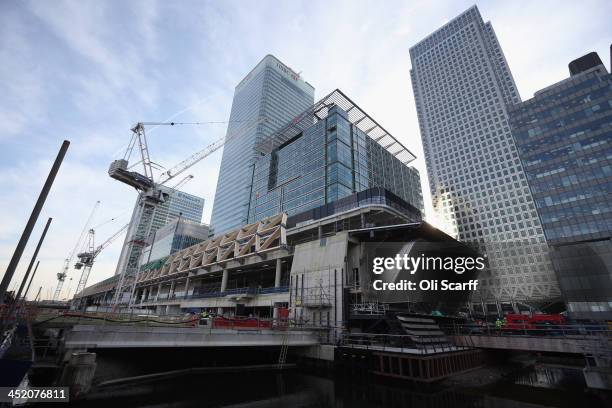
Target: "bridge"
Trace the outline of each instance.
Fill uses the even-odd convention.
[[[448,337],[451,343],[457,346],[464,347],[470,347],[486,349],[495,349],[538,352],[546,352],[576,354],[588,354],[593,353],[597,350],[612,350],[612,338],[592,335],[541,336],[519,335],[452,335]]]
[[[501,328],[493,328],[489,326],[481,327],[467,324],[443,327],[449,341],[455,346],[488,349],[513,350],[517,351],[558,353],[592,355],[612,355],[612,331],[605,325],[566,324],[562,325],[544,325],[537,327],[522,328],[517,325]]]
[[[299,330],[243,330],[178,327],[152,327],[128,325],[76,325],[65,334],[64,345],[66,349],[127,348],[184,347],[256,347],[281,346],[285,344],[290,347],[307,346],[313,346],[319,344],[318,336],[314,332]]]

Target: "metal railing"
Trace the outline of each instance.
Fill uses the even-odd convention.
[[[129,313],[104,312],[56,311],[51,314],[46,314],[43,319],[39,319],[35,324],[42,324],[47,322],[62,323],[74,325],[114,325],[118,324],[151,326],[198,327],[198,323],[201,319],[202,315],[184,313],[168,315],[143,314],[137,311],[133,311]],[[262,329],[295,330],[301,331],[314,329],[309,323],[286,318],[277,319],[258,317],[215,316],[214,314],[209,314],[210,317],[219,317],[227,323],[217,322],[216,328],[227,329],[239,328],[243,330]],[[253,328],[240,324],[241,321],[254,321]]]
[[[212,291],[187,295],[174,296],[162,295],[156,298],[154,297],[137,302],[137,304],[144,304],[169,301],[174,300],[199,299],[204,298],[216,298],[234,295],[254,295],[252,296],[279,293],[284,293],[289,291],[289,286],[282,286],[280,287],[268,287],[264,288],[246,287],[230,289],[223,291],[218,290],[216,291]]]
[[[151,326],[174,326],[193,327],[197,322],[198,318],[194,315],[181,314],[175,315],[152,315],[142,314],[136,310],[129,313],[99,312],[59,311],[52,315],[48,314],[38,318],[35,324],[41,324],[52,321],[56,323],[83,324],[96,324],[100,325],[113,324],[127,324]]]
[[[612,329],[606,324],[581,324],[577,323],[563,324],[554,324],[542,323],[538,324],[526,323],[509,323],[499,326],[494,323],[487,323],[479,324],[473,323],[440,325],[440,329],[448,335],[495,336],[551,337],[569,337],[576,338],[585,336],[590,337],[594,336],[612,338]]]
[[[380,303],[374,302],[376,303],[356,303],[350,305],[351,309],[351,314],[358,315],[385,315],[389,305]]]
[[[345,334],[340,338],[340,345],[344,347],[364,349],[369,350],[394,352],[418,354],[426,354],[448,352],[468,349],[467,347],[455,346],[449,343],[419,343],[414,340],[414,336],[406,335],[384,334],[371,334],[367,333],[353,334]]]

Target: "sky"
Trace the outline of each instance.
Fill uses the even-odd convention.
[[[229,119],[234,87],[267,54],[273,54],[315,87],[315,100],[338,87],[419,157],[413,164],[420,171],[427,212],[431,216],[426,172],[410,80],[410,47],[475,3],[462,1],[230,1],[27,1],[5,0],[0,2],[0,269],[4,272],[63,139],[72,143],[9,289],[21,280],[48,216],[54,218],[39,256],[41,264],[29,293],[31,299],[42,285],[41,298],[51,298],[66,256],[71,252],[97,199],[101,203],[93,218],[98,245],[127,222],[137,196],[135,190],[108,177],[109,162],[123,157],[131,134],[130,129],[138,121],[224,122]],[[485,22],[491,20],[523,100],[528,99],[539,89],[568,77],[567,62],[595,50],[609,69],[610,58],[612,2],[606,1],[514,1],[482,1],[477,4]],[[151,159],[167,169],[224,135],[226,123],[193,126],[163,126],[147,130]],[[221,156],[220,150],[187,171],[195,177],[182,189],[206,199],[203,221],[209,223]],[[112,276],[123,241],[122,236],[100,254],[89,277],[88,285]],[[73,295],[80,274],[71,267],[61,298]]]

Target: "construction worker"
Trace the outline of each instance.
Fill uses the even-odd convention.
[[[495,322],[495,326],[497,331],[500,332],[503,324],[502,320],[498,317]]]

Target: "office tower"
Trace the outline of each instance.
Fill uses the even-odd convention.
[[[419,174],[417,170],[407,164],[416,157],[340,91],[336,90],[290,122],[283,128],[257,145],[256,149],[263,154],[255,162],[253,189],[250,208],[249,221],[253,222],[283,212],[290,216],[334,202],[372,187],[383,187],[412,208],[411,217],[413,221],[420,220],[423,206]]]
[[[252,183],[253,163],[257,153],[254,149],[255,144],[272,133],[314,103],[314,88],[291,69],[271,55],[267,55],[236,87],[228,126],[212,213],[211,225],[216,235],[238,227],[247,222]]]
[[[411,77],[432,196],[436,212],[450,215],[449,220],[455,227],[456,237],[463,241],[475,243],[488,256],[489,272],[480,276],[481,290],[474,299],[476,303],[486,303],[488,312],[517,309],[523,304],[549,300],[560,295],[542,229],[520,160],[508,125],[507,106],[521,101],[508,66],[491,24],[483,21],[475,5],[415,45],[410,50],[412,66]]]
[[[162,259],[180,250],[196,244],[207,239],[209,234],[209,226],[188,220],[182,217],[173,220],[162,227],[156,230],[143,250],[143,254],[140,264],[143,265]]]
[[[162,186],[161,189],[169,194],[169,198],[163,203],[156,208],[153,218],[152,227],[152,231],[154,231],[179,217],[198,223],[202,221],[203,210],[205,202],[204,198],[196,196],[180,191],[170,189]]]
[[[612,78],[595,52],[569,63],[571,77],[534,93],[534,97],[509,109],[510,124],[551,252],[552,259],[567,309],[572,317],[587,319],[612,319]]]
[[[135,271],[139,264],[143,248],[144,242],[152,236],[157,230],[180,216],[184,219],[199,223],[202,218],[204,203],[204,199],[187,193],[161,186],[160,189],[165,193],[167,198],[164,202],[156,206],[152,213],[151,217],[141,217],[133,242],[129,244],[127,235],[126,237],[115,274],[119,274],[122,270],[124,264],[121,261],[127,253],[127,267],[129,271]],[[137,207],[135,207],[133,212],[137,211]]]

